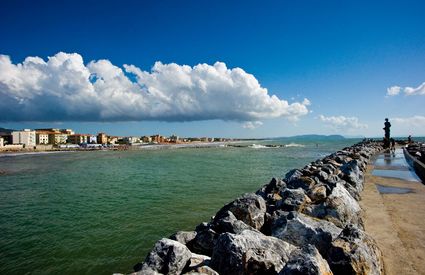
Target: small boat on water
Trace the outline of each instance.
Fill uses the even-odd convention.
[[[408,164],[412,167],[419,178],[421,179],[422,183],[424,183],[425,185],[425,164],[422,162],[420,160],[417,156],[416,157],[415,150],[409,150],[408,147],[403,147],[403,152],[406,160]]]

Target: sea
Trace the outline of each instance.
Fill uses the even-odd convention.
[[[73,152],[63,152],[51,154],[9,155],[0,157],[0,274],[106,274],[131,272],[133,265],[143,260],[156,241],[180,230],[192,230],[203,221],[208,221],[223,205],[248,192],[254,192],[274,177],[281,178],[291,169],[300,168],[309,163],[361,140],[357,139],[320,140],[274,139],[270,140],[243,142],[240,147],[224,146],[209,148],[151,148],[147,150]],[[281,145],[277,147],[269,147],[265,145]]]

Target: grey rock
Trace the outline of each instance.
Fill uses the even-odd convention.
[[[179,231],[169,237],[172,240],[174,240],[186,245],[194,240],[197,234],[197,232],[195,231]]]
[[[192,270],[191,270],[186,273],[183,274],[187,275],[185,274],[190,275],[218,275],[220,274],[211,268],[212,267],[206,266],[199,266],[201,267],[197,267]]]
[[[316,185],[307,192],[309,193],[307,193],[309,197],[313,203],[318,203],[322,202],[326,199],[327,195],[327,189],[325,185]]]
[[[285,266],[279,274],[280,275],[329,275],[333,274],[327,262],[321,255],[315,247],[311,245],[307,245],[299,249],[294,250],[291,254],[289,260]]]
[[[351,223],[356,224],[354,225],[362,226],[361,209],[358,203],[349,193],[344,187],[341,183],[337,183],[335,187],[332,189],[332,193],[327,197],[325,201],[317,205],[315,205],[309,208],[305,208],[303,212],[308,215],[322,219],[328,220],[333,223],[337,226],[343,228],[347,225]]]
[[[301,177],[303,176],[303,174],[301,170],[297,169],[293,169],[291,170],[285,174],[284,181],[287,183],[296,180]]]
[[[211,257],[204,255],[193,253],[191,253],[190,263],[188,269],[193,268],[199,266],[209,265],[211,258]]]
[[[280,179],[272,178],[272,179],[269,183],[265,185],[260,189],[256,192],[256,194],[262,197],[263,197],[266,201],[269,196],[269,195],[277,193],[281,190],[286,187],[286,183]]]
[[[191,253],[189,249],[184,245],[176,241],[169,239],[163,238],[157,242],[152,250],[146,258],[142,268],[141,272],[147,272],[150,270],[160,273],[173,275],[174,274],[180,274],[189,262],[191,257]]]
[[[264,216],[266,212],[266,204],[264,200],[261,196],[255,194],[249,193],[251,194],[246,194],[232,202],[224,206],[216,215],[214,220],[220,219],[224,216],[227,216],[228,211],[232,212],[237,219],[242,221],[248,225],[254,228],[260,230],[264,223]]]
[[[383,261],[383,256],[375,241],[362,230],[352,225],[350,225],[343,230],[338,238],[333,241],[328,254],[327,260],[334,274],[340,274],[379,275],[384,274]]]
[[[328,173],[323,170],[323,166],[321,169],[322,170],[318,170],[314,173],[314,177],[315,175],[319,180],[323,182],[327,180],[329,176]]]
[[[335,160],[334,159],[330,159],[326,162],[329,164],[335,167],[336,168],[340,167],[341,165],[341,163],[339,163]]]
[[[195,238],[191,243],[191,250],[194,252],[210,256],[212,255],[212,251],[215,244],[215,242],[218,236],[218,234],[208,225],[207,227],[200,229],[199,227]]]
[[[244,230],[255,230],[254,228],[237,219],[236,218],[232,212],[228,211],[226,213],[219,215],[221,216],[216,216],[211,225],[215,232],[220,233],[228,232],[231,233],[238,234],[242,232]]]
[[[218,273],[210,267],[209,266],[211,258],[205,255],[203,255],[192,253],[192,255],[190,261],[190,265],[185,269],[185,273],[183,274],[189,274],[193,275],[197,274],[214,275],[218,275]]]
[[[281,200],[276,203],[276,207],[285,211],[298,211],[302,209],[307,204],[311,203],[310,199],[306,194],[304,190],[305,189],[300,188],[296,189],[292,189],[286,188],[279,194],[282,198]]]
[[[359,194],[363,189],[364,174],[363,173],[360,169],[358,160],[352,160],[342,165],[340,169],[342,174],[341,178],[356,188],[358,190]]]
[[[237,275],[248,274],[276,274],[282,269],[287,261],[290,254],[296,247],[288,243],[274,237],[266,236],[258,232],[246,230],[239,234],[224,233],[220,235],[214,248],[210,266],[215,270],[221,274]]]
[[[163,275],[162,273],[158,273],[158,272],[146,266],[145,266],[143,270],[137,271],[139,272],[130,273],[130,275]]]
[[[288,182],[287,183],[287,187],[293,189],[301,188],[307,191],[313,187],[316,183],[316,182],[312,177],[306,176],[301,176],[301,177],[294,179]]]
[[[304,246],[308,244],[312,244],[316,246],[322,254],[325,254],[329,247],[332,240],[338,237],[342,229],[330,222],[323,220],[313,218],[298,212],[290,212],[276,211],[273,217],[273,222],[271,228],[272,236],[276,237],[287,242],[297,246]]]

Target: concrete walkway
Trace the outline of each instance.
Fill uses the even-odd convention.
[[[395,153],[383,153],[377,156],[368,167],[365,182],[365,188],[362,194],[361,205],[365,213],[365,229],[377,242],[383,253],[386,274],[425,274],[425,187],[411,170],[405,160],[401,149],[397,149]]]

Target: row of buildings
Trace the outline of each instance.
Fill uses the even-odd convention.
[[[17,131],[13,130],[6,133],[0,133],[0,147],[3,147],[7,144],[11,146],[14,145],[21,145],[25,148],[32,148],[39,145],[48,145],[59,146],[65,144],[69,144],[82,145],[91,144],[112,145],[119,144],[134,145],[148,143],[182,143],[200,141],[204,142],[223,141],[225,139],[209,138],[184,138],[182,139],[175,135],[169,137],[165,137],[160,135],[146,136],[139,137],[135,136],[122,137],[116,136],[110,136],[104,133],[99,133],[96,135],[75,133],[72,129],[63,129],[50,128],[46,129],[37,129],[33,130],[29,129],[25,129]]]

